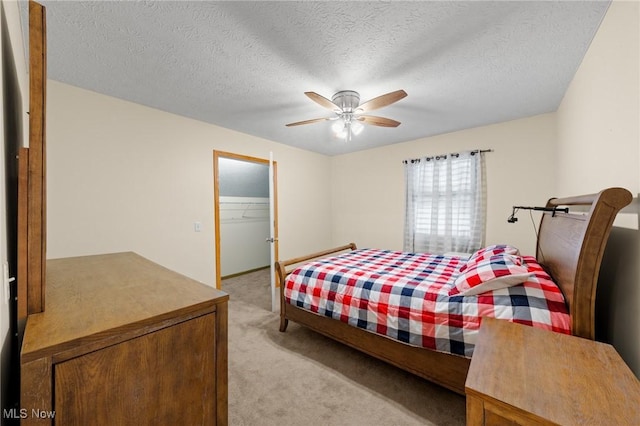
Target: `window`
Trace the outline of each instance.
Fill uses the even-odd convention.
[[[471,253],[484,245],[486,207],[486,183],[484,168],[484,154],[478,150],[457,154],[451,154],[405,161],[406,203],[404,250],[412,252],[426,252],[436,254],[452,251]]]

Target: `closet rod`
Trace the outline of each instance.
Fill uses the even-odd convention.
[[[269,203],[268,201],[264,202],[248,202],[230,201],[221,201],[218,203],[223,204],[241,204],[260,205],[268,205]]]

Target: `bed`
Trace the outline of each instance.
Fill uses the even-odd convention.
[[[608,188],[596,194],[550,199],[545,207],[569,207],[569,212],[543,212],[540,222],[535,256],[522,255],[506,244],[490,246],[466,259],[455,255],[450,256],[395,252],[387,250],[359,249],[353,243],[276,263],[280,293],[280,331],[284,333],[290,320],[440,385],[462,394],[480,321],[483,316],[492,316],[594,340],[595,328],[595,297],[601,260],[613,222],[619,210],[631,202],[631,193],[624,188]],[[511,278],[519,273],[527,276],[516,284],[502,285],[495,289],[484,278],[477,280],[470,287],[463,277],[486,275],[472,273],[475,266],[484,272],[487,263],[496,271],[505,266],[494,266],[506,260],[517,264],[506,268]],[[403,301],[394,309],[389,300],[404,298],[407,285],[424,299],[419,303]],[[399,322],[421,330],[447,329],[445,338],[398,329]],[[377,288],[369,286],[354,295],[353,286],[340,284],[356,283],[361,278],[363,283],[377,282]],[[355,309],[362,317],[349,319],[348,306],[367,304],[366,309]],[[452,311],[457,308],[463,311],[443,316],[437,310]],[[417,323],[413,306],[425,323]],[[389,321],[386,317],[393,310],[398,318]],[[508,303],[494,301],[512,299],[517,308]],[[453,321],[455,327],[441,321]],[[404,285],[405,289],[397,290],[397,285]],[[371,305],[376,305],[377,312],[371,310]]]

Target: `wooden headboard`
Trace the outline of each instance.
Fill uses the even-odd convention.
[[[632,202],[632,195],[628,190],[621,188],[609,188],[595,194],[565,198],[553,198],[548,201],[547,207],[569,207],[569,213],[553,212],[545,212],[541,219],[537,243],[536,256],[539,263],[543,265],[562,290],[570,311],[572,334],[593,340],[595,336],[595,299],[601,262],[613,222],[619,210]],[[579,213],[572,212],[571,206],[591,206]]]

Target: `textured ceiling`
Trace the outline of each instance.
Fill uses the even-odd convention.
[[[334,155],[520,118],[556,110],[608,7],[610,1],[413,1],[409,2],[245,1],[212,2],[162,1],[41,1],[47,8],[48,74],[51,79],[304,149]],[[302,94],[312,90],[329,99],[337,90],[358,90],[363,101],[402,88],[409,97],[373,113],[403,122],[398,128],[368,127],[349,143],[332,137],[329,121],[287,129],[286,123],[332,115]]]

